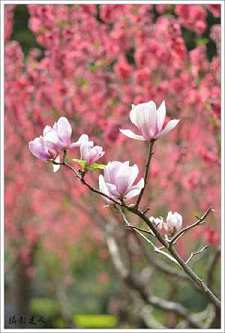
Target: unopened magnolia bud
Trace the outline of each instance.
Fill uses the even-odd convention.
[[[172,213],[173,212],[169,211],[166,220],[165,229],[171,234],[172,234],[178,231],[182,228],[182,215],[176,212]]]

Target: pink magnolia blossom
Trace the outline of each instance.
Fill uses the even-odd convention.
[[[60,117],[58,121],[52,127],[47,125],[43,131],[43,136],[38,137],[33,140],[29,142],[29,149],[34,156],[44,161],[49,161],[60,162],[60,154],[59,156],[61,150],[69,148],[78,147],[83,143],[88,141],[88,136],[85,134],[81,135],[78,141],[71,143],[71,139],[72,129],[70,124],[68,120],[64,117]],[[55,172],[59,170],[60,166],[53,163],[53,171]]]
[[[174,128],[178,124],[179,120],[175,119],[174,120],[170,120],[164,128],[163,127],[165,121],[166,111],[165,102],[163,101],[158,109],[156,109],[156,105],[153,101],[149,101],[149,102],[136,105],[132,105],[132,109],[130,113],[130,119],[133,124],[137,127],[141,135],[136,134],[132,131],[128,129],[120,129],[121,133],[129,137],[130,138],[142,141],[148,141],[153,139],[157,139],[162,136],[166,134]]]
[[[71,141],[72,129],[70,124],[66,117],[60,117],[56,123],[54,123],[53,127],[47,125],[44,129],[43,134],[46,140],[58,146],[59,148],[64,149],[76,147],[80,145],[80,142],[71,143]]]
[[[165,228],[169,233],[173,233],[178,231],[182,228],[183,218],[182,220],[182,215],[176,212],[172,213],[173,212],[169,211],[166,219]]]
[[[34,139],[34,140],[29,142],[29,149],[34,156],[44,161],[49,160],[55,160],[59,152],[58,147],[54,144],[46,140],[45,137],[41,136]]]
[[[173,213],[170,211],[169,211],[165,222],[163,218],[164,217],[155,217],[151,216],[149,219],[149,221],[155,225],[159,230],[164,232],[165,233],[173,234],[181,229],[182,225],[182,217],[179,213],[175,212]]]
[[[113,162],[109,162],[104,170],[104,178],[101,174],[99,177],[99,187],[100,191],[112,198],[121,200],[126,201],[138,195],[144,186],[144,180],[142,177],[139,182],[134,185],[134,183],[138,175],[139,170],[137,165],[130,166],[129,161],[123,162],[115,161],[111,161]]]
[[[105,154],[102,147],[100,146],[94,146],[94,144],[92,141],[89,141],[81,143],[80,147],[81,159],[84,160],[90,165],[92,164],[100,158]]]

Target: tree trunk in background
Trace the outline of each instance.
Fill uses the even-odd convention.
[[[27,274],[27,266],[19,259],[17,262],[15,270],[15,276],[13,284],[13,299],[12,301],[14,302],[17,322],[16,323],[16,327],[21,328],[25,327],[27,326],[26,322],[30,320],[30,312],[31,290],[31,283],[30,279]],[[25,320],[25,324],[22,319],[21,321],[19,319],[22,315],[23,316]]]
[[[8,289],[7,295],[8,295],[5,299],[5,328],[9,328],[13,329],[18,328],[33,327],[29,323],[31,316],[30,308],[31,294],[31,281],[27,273],[27,265],[18,257],[13,270],[13,276],[7,287]],[[6,297],[6,292],[4,296]]]

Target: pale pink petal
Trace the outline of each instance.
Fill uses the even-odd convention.
[[[115,183],[116,181],[116,175],[118,171],[119,171],[122,164],[121,162],[117,161],[111,161],[113,162],[109,162],[104,170],[104,176],[107,183]]]
[[[136,134],[131,131],[132,130],[126,129],[120,129],[120,132],[126,136],[133,139],[141,141],[146,141],[146,140],[143,136],[139,135]]]
[[[44,143],[43,138],[35,138],[34,140],[29,142],[29,149],[33,155],[39,159],[44,160],[46,160],[45,161],[49,159],[49,156],[48,151],[44,145]]]
[[[115,184],[107,183],[106,184],[106,185],[109,191],[109,196],[113,198],[119,197],[120,195],[120,193],[118,192]]]
[[[128,189],[129,185],[129,181],[131,174],[132,170],[131,172],[132,167],[129,166],[129,161],[127,161],[123,163],[122,162],[119,169],[116,175],[116,185],[119,192],[119,193],[124,194]]]
[[[175,120],[171,120],[167,123],[166,127],[154,138],[158,138],[160,137],[167,134],[168,133],[174,128],[175,128],[177,124],[178,124],[180,120],[174,119]]]
[[[60,145],[58,136],[55,130],[51,128],[49,129],[48,127],[47,131],[45,127],[45,131],[44,138],[45,140],[57,145]]]
[[[101,192],[109,196],[110,197],[112,197],[106,184],[105,181],[104,177],[101,174],[99,177],[99,188],[100,192]],[[104,199],[109,202],[110,202],[110,200],[104,197]]]
[[[58,171],[59,170],[61,165],[57,165],[52,163],[53,169],[53,171],[54,173]],[[54,161],[58,163],[60,163],[60,156],[58,155]]]
[[[165,101],[163,101],[157,110],[157,125],[158,131],[162,131],[161,130],[165,121],[166,111]]]
[[[139,171],[138,167],[136,164],[130,167],[130,171],[129,171],[130,173],[128,182],[128,186],[132,186],[138,175]]]
[[[135,186],[126,194],[125,199],[131,199],[131,198],[136,196],[139,195],[140,191],[141,193],[141,190],[144,186],[144,180],[142,177],[141,180],[138,182],[136,186]]]
[[[130,118],[136,125],[141,132],[144,137],[144,138],[148,139],[152,138],[155,134],[157,130],[157,112],[155,103],[152,101],[146,103],[142,103],[132,107],[132,112],[131,110]]]
[[[93,146],[93,142],[88,140],[90,139],[89,138],[87,134],[82,134],[78,140],[70,145],[71,148],[77,147],[81,147],[80,146],[82,143],[91,142]]]
[[[156,107],[154,102],[151,101],[147,103],[143,103],[147,105],[146,106],[140,114],[141,116],[141,126],[140,130],[141,130],[143,136],[147,139],[151,139],[155,134],[157,130],[157,112]]]
[[[43,131],[43,136],[44,136],[50,131],[52,131],[52,127],[47,125],[47,127],[46,125]]]
[[[66,144],[70,144],[71,135],[72,133],[72,129],[70,124],[66,117],[60,117],[58,121],[57,122],[57,133],[59,138]]]

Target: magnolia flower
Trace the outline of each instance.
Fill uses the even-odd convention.
[[[70,124],[66,117],[60,117],[57,122],[54,123],[53,127],[49,126],[44,127],[43,135],[45,139],[46,140],[58,146],[58,148],[62,149],[66,149],[70,148],[77,147],[80,145],[80,141],[81,137],[77,142],[71,143],[71,141],[72,129]],[[83,136],[84,141],[86,138],[86,134],[84,139],[84,137]]]
[[[40,136],[29,142],[29,149],[34,156],[41,160],[45,161],[49,160],[50,161],[60,162],[59,151],[58,146],[46,140],[44,136]],[[53,171],[56,172],[60,167],[60,165],[54,165],[53,163]]]
[[[130,138],[142,141],[148,141],[153,139],[157,139],[162,136],[166,134],[174,128],[178,124],[179,120],[175,119],[174,120],[170,120],[164,128],[163,127],[165,121],[166,111],[165,102],[163,101],[158,109],[156,109],[156,105],[153,101],[149,101],[149,102],[136,105],[132,105],[132,109],[130,113],[130,119],[132,123],[136,126],[138,130],[141,135],[136,134],[132,131],[128,129],[120,129],[120,132]]]
[[[90,165],[92,164],[104,155],[105,152],[104,152],[102,147],[100,146],[94,146],[94,144],[92,141],[88,141],[80,144],[80,147],[81,159],[86,161],[88,165]]]
[[[160,230],[162,230],[164,226],[164,222],[162,217],[158,217],[156,218],[152,216],[149,218],[149,220],[150,222],[156,225],[156,227]]]
[[[172,213],[173,212],[169,211],[166,219],[165,228],[168,232],[173,234],[175,232],[179,231],[182,227],[182,215],[176,212]]]
[[[99,187],[100,191],[112,198],[121,200],[125,201],[130,199],[138,195],[144,186],[144,181],[143,177],[135,186],[134,184],[139,172],[137,165],[129,166],[129,161],[123,163],[118,161],[113,161],[108,163],[104,170],[104,178],[101,174],[99,177]]]
[[[45,161],[49,160],[50,161],[60,163],[60,152],[63,150],[75,147],[78,147],[89,140],[86,134],[81,135],[78,141],[71,143],[71,139],[72,129],[70,124],[66,117],[60,117],[56,123],[54,123],[53,127],[46,125],[43,131],[43,136],[38,137],[33,140],[29,142],[29,149],[34,156],[40,159]],[[58,165],[53,163],[53,171],[55,172],[59,170],[60,166],[58,163]]]

